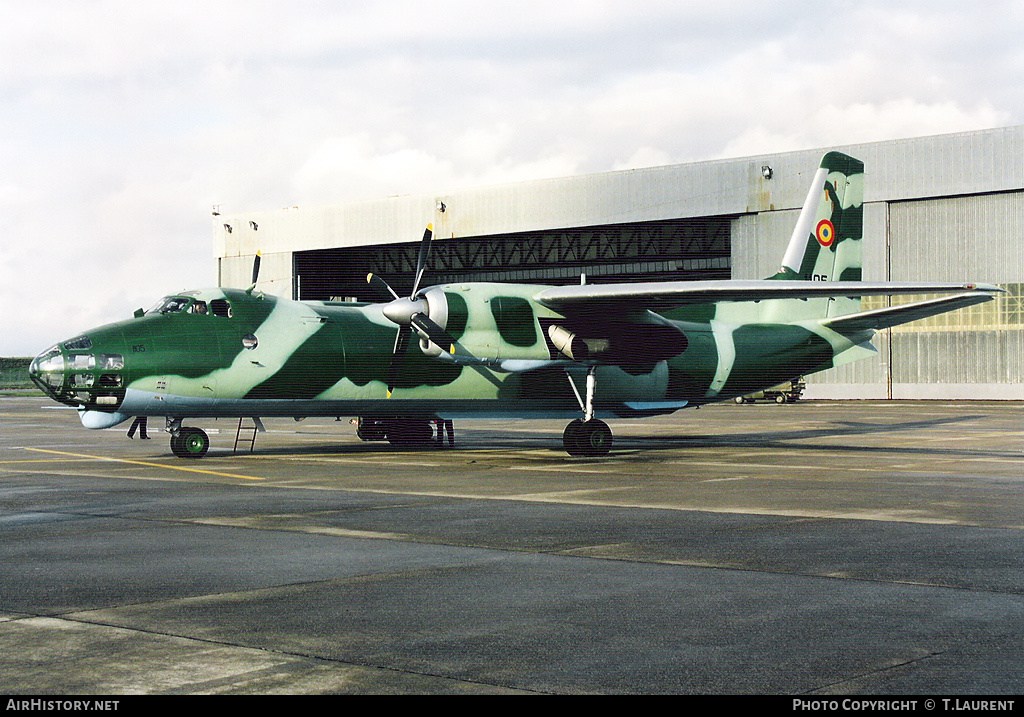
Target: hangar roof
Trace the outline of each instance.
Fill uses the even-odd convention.
[[[429,221],[435,225],[435,237],[466,237],[694,217],[731,216],[800,207],[822,155],[833,148],[859,158],[866,163],[865,202],[893,201],[1024,189],[1024,125],[1005,128],[763,155],[549,179],[418,195],[215,216],[214,249],[215,257],[252,256],[258,248],[268,253],[415,241]]]

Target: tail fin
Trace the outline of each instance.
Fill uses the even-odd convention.
[[[814,177],[789,243],[779,272],[771,279],[829,281],[859,281],[862,277],[863,192],[864,164],[859,160],[838,152],[830,152],[824,156]],[[837,299],[829,301],[826,313],[829,317],[860,311],[859,299]]]
[[[772,278],[792,280],[861,280],[861,245],[863,218],[863,178],[864,166],[861,161],[837,152],[830,152],[824,156],[814,178],[792,235],[779,272]]]

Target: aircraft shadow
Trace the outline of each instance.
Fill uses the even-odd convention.
[[[927,444],[925,439],[918,445],[895,444],[877,445],[864,442],[835,440],[846,438],[892,434],[958,424],[978,419],[982,415],[963,415],[924,420],[878,423],[836,420],[823,426],[767,431],[739,431],[727,433],[690,433],[683,435],[641,435],[640,424],[630,425],[628,432],[618,432],[610,454],[599,457],[570,457],[563,450],[560,431],[540,429],[503,433],[498,429],[456,427],[456,444],[451,446],[432,443],[412,446],[394,446],[385,441],[364,442],[349,438],[315,444],[298,442],[287,446],[256,446],[252,454],[266,456],[363,456],[465,454],[523,450],[551,452],[551,457],[576,462],[582,461],[597,462],[610,459],[643,461],[644,455],[654,452],[715,448],[728,449],[765,449],[781,451],[805,451],[927,456],[948,459],[977,457],[1024,458],[1024,451],[990,448],[953,448]],[[210,456],[228,457],[232,452],[213,447]],[[237,456],[250,452],[238,451]],[[322,440],[323,433],[315,435]]]

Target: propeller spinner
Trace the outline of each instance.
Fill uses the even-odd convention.
[[[433,231],[433,224],[428,224],[420,244],[412,291],[409,297],[405,298],[399,296],[384,279],[371,273],[367,277],[367,282],[384,288],[395,298],[381,309],[383,314],[399,327],[389,368],[387,397],[391,397],[403,364],[413,329],[424,339],[450,353],[455,354],[455,340],[436,322],[430,318],[430,303],[426,296],[419,295],[419,288],[429,255]]]

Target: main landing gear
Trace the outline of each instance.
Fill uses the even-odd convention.
[[[181,426],[182,419],[167,417],[166,429],[170,434],[170,448],[175,455],[182,458],[202,458],[208,451],[210,444],[210,440],[206,432],[198,428]]]
[[[568,454],[576,456],[599,456],[608,454],[612,444],[612,432],[606,423],[594,417],[593,403],[596,384],[596,367],[591,367],[588,371],[586,382],[586,398],[584,402],[570,376],[567,376],[584,413],[584,419],[574,419],[563,431],[563,445]]]

